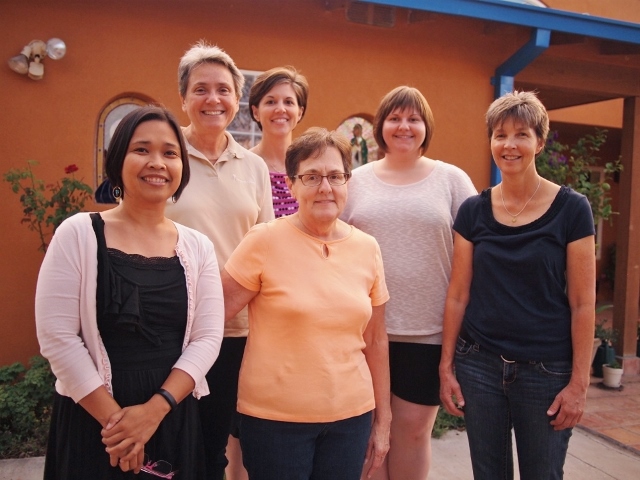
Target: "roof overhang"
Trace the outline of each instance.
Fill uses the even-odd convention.
[[[551,32],[550,47],[531,55],[521,55],[531,53],[525,46],[514,45],[514,56],[505,59],[503,65],[495,64],[496,74],[500,74],[501,67],[517,65],[513,72],[516,89],[537,90],[549,110],[613,99],[640,95],[640,24],[541,7],[508,0],[366,0],[370,3],[456,17],[464,17],[485,22],[494,22],[525,29],[531,29],[531,36],[536,38],[536,32],[545,31]]]
[[[533,28],[539,28],[548,30],[640,45],[640,25],[635,23],[621,21],[549,8],[545,8],[502,0],[365,0],[370,3],[374,3],[403,8],[492,21]]]

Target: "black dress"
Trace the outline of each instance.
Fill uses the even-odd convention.
[[[113,395],[121,407],[145,403],[155,394],[169,375],[172,367],[181,355],[187,321],[187,291],[184,271],[177,257],[167,258],[162,257],[152,258],[128,254],[106,247],[104,236],[104,223],[99,214],[91,214],[93,225],[98,241],[98,285],[97,289],[98,327],[111,364]],[[54,403],[44,476],[45,480],[82,480],[159,479],[142,471],[138,476],[111,466],[100,435],[101,425],[70,398],[56,394]],[[167,415],[145,447],[145,453],[151,461],[167,461],[176,473],[172,480],[196,480],[205,478],[203,441],[196,400],[192,395],[188,395],[175,410]]]

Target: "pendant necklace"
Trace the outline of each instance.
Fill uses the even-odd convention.
[[[273,164],[269,161],[265,160],[265,161],[270,168],[273,173],[282,174],[286,173],[286,172],[275,168]]]
[[[514,215],[507,209],[504,198],[503,194],[502,183],[500,185],[500,190],[502,202],[504,209],[508,215],[512,217],[512,223],[516,223],[518,217],[524,210],[536,194],[541,184],[541,177],[539,177],[538,184],[534,192],[519,212]]]

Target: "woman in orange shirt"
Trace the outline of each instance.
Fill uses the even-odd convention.
[[[389,446],[390,412],[388,345],[384,321],[384,306],[389,297],[385,283],[380,250],[374,238],[338,219],[345,205],[351,162],[350,146],[347,139],[333,132],[318,128],[307,131],[293,142],[286,155],[287,184],[300,205],[297,213],[253,228],[233,253],[222,272],[226,318],[232,318],[244,305],[249,305],[249,335],[239,381],[240,438],[244,464],[252,480],[278,480],[300,478],[357,480],[360,476],[365,456],[374,458],[369,474],[381,465]]]

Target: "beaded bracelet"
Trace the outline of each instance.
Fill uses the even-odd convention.
[[[172,411],[177,407],[177,403],[175,399],[171,393],[166,390],[162,388],[160,389],[159,389],[157,393],[161,396],[167,401],[170,406],[170,411]]]

